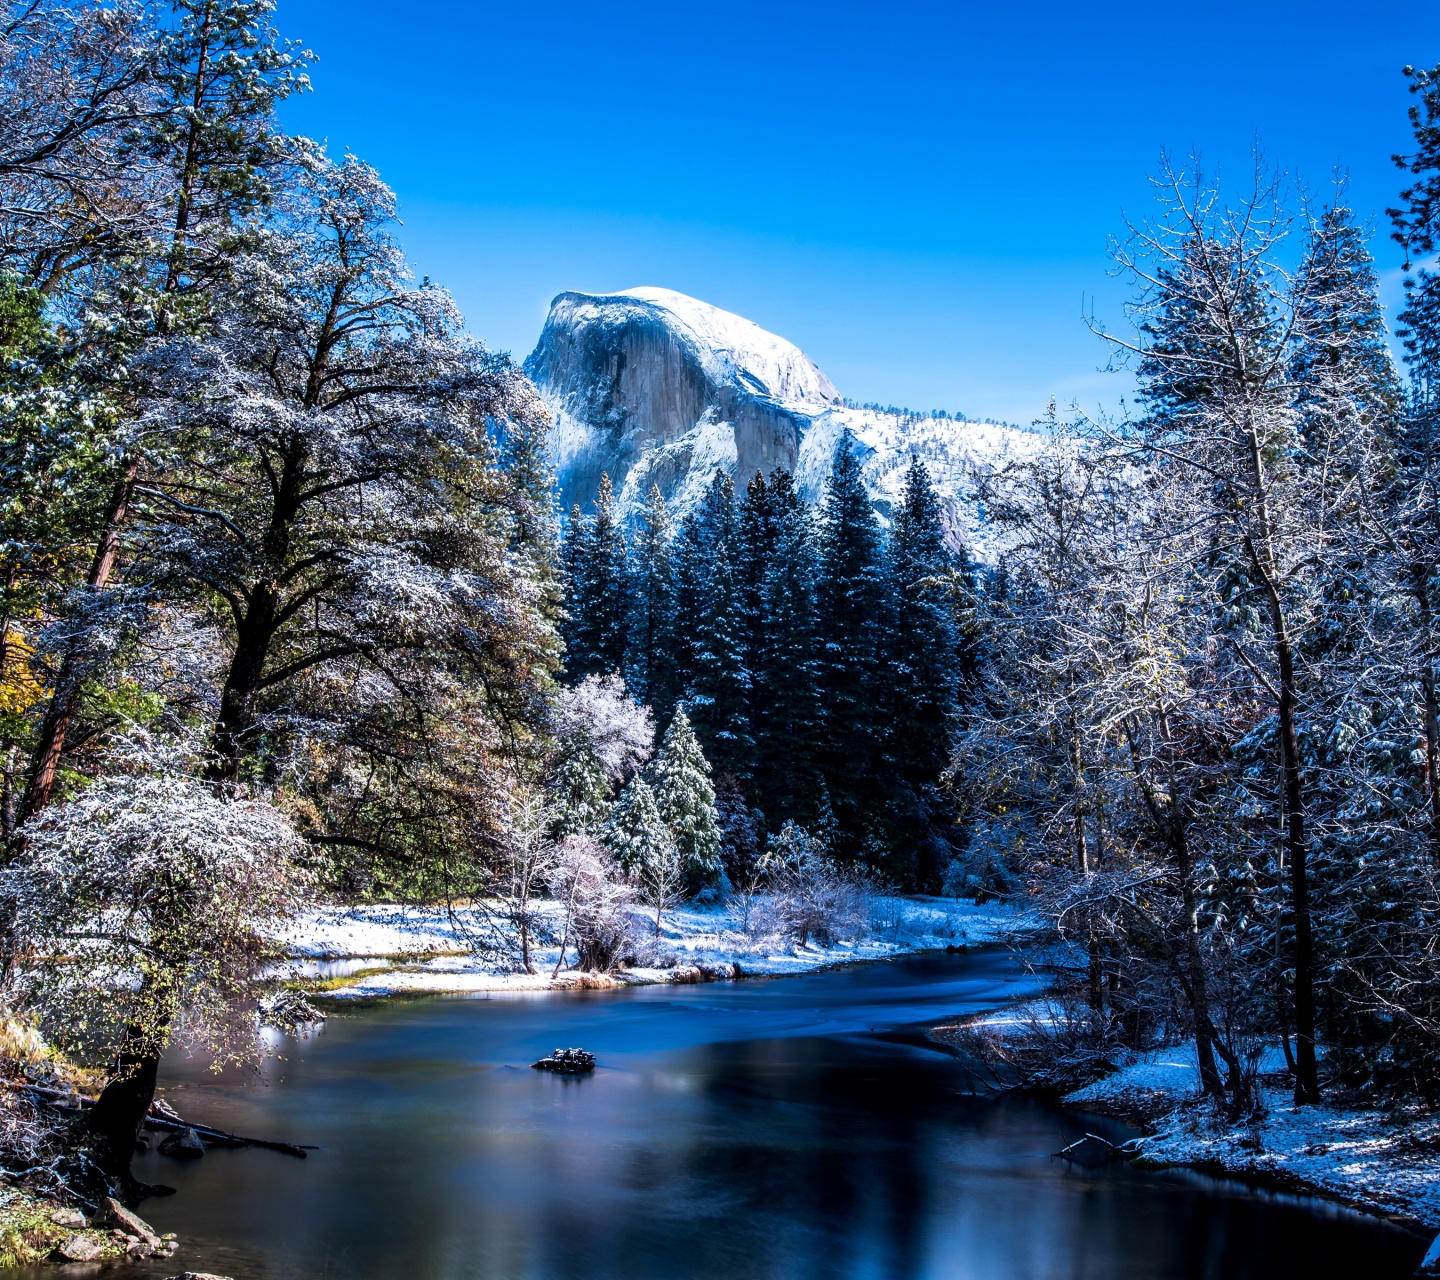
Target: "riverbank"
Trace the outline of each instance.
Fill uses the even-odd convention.
[[[564,906],[553,901],[534,904],[540,941],[531,947],[532,972],[525,972],[511,950],[494,946],[496,906],[483,903],[452,909],[385,904],[320,907],[296,921],[279,939],[292,957],[287,973],[315,995],[336,999],[378,998],[397,995],[559,990],[577,987],[702,981],[717,978],[796,975],[856,961],[877,960],[915,952],[986,945],[1006,940],[1025,928],[1026,916],[1004,903],[983,905],[946,898],[876,896],[871,900],[869,926],[859,937],[826,945],[757,934],[747,926],[743,905],[677,908],[663,914],[657,937],[652,916],[636,914],[644,941],[633,964],[607,975],[576,972],[559,965]]]
[[[1057,1092],[1061,1105],[1121,1119],[1144,1130],[1144,1135],[1126,1144],[1125,1153],[1142,1168],[1185,1167],[1281,1190],[1318,1196],[1394,1220],[1419,1232],[1440,1233],[1440,1115],[1417,1108],[1392,1112],[1333,1103],[1295,1108],[1280,1046],[1274,1046],[1259,1062],[1259,1107],[1254,1118],[1236,1122],[1202,1099],[1193,1043],[1150,1052],[1112,1054],[1101,1077]],[[1063,1008],[1042,998],[931,1031],[937,1040],[973,1051],[978,1037],[1014,1043],[1059,1032],[1066,1014]],[[1440,1269],[1440,1239],[1428,1258]]]

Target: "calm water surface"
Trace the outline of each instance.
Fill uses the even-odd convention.
[[[186,1266],[248,1280],[821,1280],[1048,1280],[1255,1279],[1409,1276],[1424,1245],[1390,1226],[1333,1208],[1190,1176],[1072,1168],[1050,1155],[1100,1121],[1042,1106],[973,1098],[961,1063],[922,1044],[913,1029],[1008,999],[1024,988],[1003,954],[917,957],[800,978],[623,991],[389,1003],[334,1018],[314,1040],[289,1044],[265,1077],[212,1077],[199,1062],[168,1063],[168,1095],[187,1115],[241,1132],[325,1146],[305,1162],[265,1151],[215,1152],[191,1165],[151,1155],[137,1160],[138,1176],[179,1187],[179,1195],[145,1204],[145,1217],[186,1242],[176,1259],[135,1276],[171,1275]],[[593,1076],[568,1079],[530,1070],[530,1060],[566,1044],[594,1050],[602,1064]]]

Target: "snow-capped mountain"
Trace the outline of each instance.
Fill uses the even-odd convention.
[[[847,426],[861,444],[864,478],[880,517],[888,522],[913,451],[927,464],[953,538],[984,559],[989,543],[969,478],[970,464],[1033,452],[1045,438],[1034,431],[1004,424],[847,406],[825,374],[798,347],[739,316],[676,292],[657,288],[638,288],[611,295],[562,293],[553,302],[537,347],[524,364],[552,412],[551,453],[564,505],[588,504],[608,472],[626,518],[638,513],[652,484],[658,485],[670,509],[680,517],[693,507],[719,469],[732,474],[740,491],[756,471],[781,467],[793,473],[802,496],[813,502],[820,497],[836,446]]]

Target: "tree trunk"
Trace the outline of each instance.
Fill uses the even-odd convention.
[[[1176,817],[1172,815],[1170,841],[1180,880],[1185,929],[1185,962],[1199,1069],[1203,1089],[1207,1096],[1223,1097],[1223,1088],[1215,1056],[1216,1034],[1210,1012],[1208,984],[1199,929],[1199,907],[1193,883],[1193,872],[1186,836]]]
[[[238,629],[236,645],[222,694],[220,712],[212,737],[215,759],[208,771],[213,780],[230,781],[236,778],[247,747],[247,739],[254,726],[255,698],[260,689],[262,675],[274,634],[276,603],[273,593],[263,585],[252,592],[246,616]]]
[[[1427,779],[1431,812],[1430,840],[1432,856],[1440,862],[1440,706],[1437,701],[1434,673],[1434,654],[1432,646],[1432,615],[1428,583],[1432,566],[1426,562],[1411,568],[1413,591],[1420,613],[1423,652],[1420,676],[1424,702],[1424,726],[1426,743]]]
[[[1309,905],[1307,853],[1295,708],[1293,657],[1289,640],[1282,633],[1277,639],[1276,649],[1280,678],[1279,713],[1283,763],[1287,853],[1289,857],[1294,934],[1296,1059],[1295,1100],[1297,1105],[1320,1102],[1316,1048],[1313,939]]]
[[[79,657],[73,649],[65,654],[57,677],[55,690],[41,728],[29,782],[18,816],[22,822],[46,806],[53,792],[56,773],[80,691],[81,675]],[[87,587],[93,591],[103,590],[108,584],[119,551],[119,532],[128,512],[137,473],[137,462],[131,461],[113,489],[101,534],[87,579]]]
[[[116,1071],[91,1109],[84,1115],[83,1128],[92,1157],[105,1179],[111,1192],[125,1204],[132,1206],[149,1196],[168,1191],[139,1182],[131,1173],[131,1165],[141,1127],[154,1099],[160,1054],[155,1049],[127,1047],[120,1055]],[[132,1029],[130,1036],[131,1047],[139,1041],[139,1034]]]

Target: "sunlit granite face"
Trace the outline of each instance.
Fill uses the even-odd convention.
[[[925,463],[953,542],[986,559],[991,538],[973,491],[974,468],[1043,447],[1043,434],[1005,424],[846,404],[823,372],[800,348],[743,318],[670,290],[643,288],[606,296],[566,292],[555,298],[538,344],[524,365],[553,415],[549,443],[563,507],[587,506],[596,495],[602,474],[609,474],[624,519],[636,518],[653,484],[677,517],[692,510],[718,472],[733,476],[738,493],[757,471],[787,470],[805,501],[818,501],[841,436],[850,430],[862,461],[862,474],[882,525],[899,497],[912,455]]]

